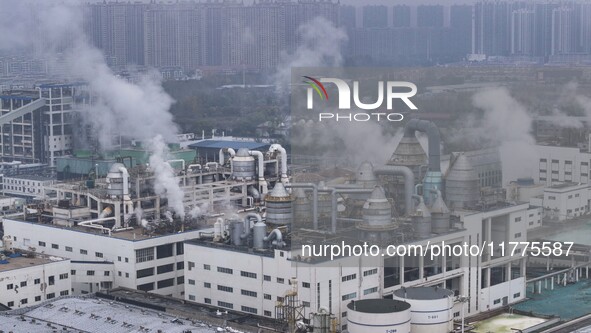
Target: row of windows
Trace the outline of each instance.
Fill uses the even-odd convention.
[[[49,276],[48,279],[48,285],[54,285],[55,283],[55,277],[53,276]],[[59,275],[59,280],[63,280],[68,278],[68,273],[64,273]],[[7,289],[7,290],[11,290],[15,288],[14,284],[11,283],[6,285]],[[20,287],[26,287],[27,285],[27,281],[21,281],[19,284]],[[37,285],[41,283],[41,282],[40,278],[36,278],[35,280],[34,278],[34,285]]]
[[[62,290],[64,291],[60,291],[60,296],[68,296],[69,294],[69,290]],[[22,305],[28,304],[28,298],[24,298],[19,301],[19,303]],[[49,293],[46,298],[48,299],[52,299],[55,298],[55,293]],[[14,307],[14,301],[10,301],[5,304],[9,307]],[[35,296],[34,299],[35,302],[40,302],[41,300],[41,296]]]
[[[363,275],[364,277],[377,274],[378,273],[378,269],[376,268],[368,270],[367,270],[363,272]]]
[[[353,274],[347,275],[342,277],[342,282],[344,282],[356,279],[356,275],[355,273]]]
[[[161,289],[169,287],[174,286],[175,282],[175,278],[169,278],[171,279],[167,279],[161,280],[155,283],[153,282],[142,284],[137,286],[137,289],[143,291],[149,291],[154,290],[156,285],[156,289]],[[176,278],[176,283],[177,285],[184,284],[184,276],[181,276]]]
[[[101,252],[95,252],[95,257],[100,258],[104,258],[104,254]],[[73,248],[69,246],[65,246],[64,248],[66,252],[73,252]],[[52,249],[60,249],[60,245],[52,243],[51,246]],[[84,249],[80,249],[80,254],[84,255],[88,255],[88,251]],[[46,247],[46,242],[42,241],[39,241],[38,244],[41,247]],[[129,258],[125,258],[127,263]],[[119,257],[119,261],[121,261],[121,257]]]
[[[166,244],[153,247],[145,248],[136,250],[136,263],[139,263],[149,261],[156,259],[160,259],[174,256],[175,249],[176,247],[176,255],[180,255],[184,254],[183,242],[178,242],[176,243]]]

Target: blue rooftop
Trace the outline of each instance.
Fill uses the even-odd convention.
[[[191,144],[187,147],[194,149],[213,149],[232,148],[236,150],[242,148],[246,148],[250,150],[260,150],[268,148],[271,144],[266,143],[247,141],[242,141],[220,140],[204,140],[199,142]]]

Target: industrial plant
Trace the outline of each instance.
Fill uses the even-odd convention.
[[[0,290],[17,283],[12,266],[22,257],[34,257],[40,253],[60,261],[41,260],[24,274],[26,279],[35,274],[44,280],[49,264],[62,266],[49,279],[60,276],[68,286],[59,295],[109,294],[112,290],[127,290],[176,299],[216,312],[240,314],[250,318],[250,324],[259,328],[289,332],[420,332],[448,332],[475,329],[470,319],[497,312],[524,301],[530,288],[541,294],[541,282],[559,284],[586,276],[589,267],[584,246],[578,245],[570,255],[554,254],[532,270],[538,275],[532,280],[528,274],[527,252],[517,255],[493,245],[528,241],[528,230],[540,225],[543,208],[524,201],[507,199],[505,192],[481,186],[482,179],[470,162],[469,153],[452,153],[447,167],[442,168],[440,131],[432,121],[413,119],[405,123],[404,134],[383,166],[364,161],[354,170],[323,170],[317,167],[292,165],[287,150],[279,144],[269,144],[262,150],[250,150],[247,143],[229,139],[213,161],[197,164],[195,151],[169,145],[170,158],[160,165],[149,150],[130,156],[119,156],[114,161],[81,153],[57,161],[64,179],[44,187],[45,197],[28,201],[22,212],[3,217],[3,247],[7,263],[0,266]],[[25,283],[18,294],[5,293],[1,303],[13,309],[47,305],[56,294]],[[308,253],[303,248],[335,246],[339,244],[378,246],[379,255]],[[437,251],[432,245],[455,247],[478,246],[482,251],[476,255]],[[422,252],[389,254],[387,246],[426,249]],[[428,136],[426,151],[418,139],[417,132]],[[172,173],[172,186],[161,171],[162,167]],[[542,319],[539,327],[555,324],[558,320]],[[76,170],[91,167],[87,176]],[[558,268],[564,269],[564,275],[556,274]],[[549,271],[538,268],[548,265]]]

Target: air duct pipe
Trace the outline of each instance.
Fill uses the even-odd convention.
[[[321,192],[330,192],[331,194],[332,205],[331,220],[331,233],[335,234],[337,227],[337,194],[355,194],[362,193],[371,194],[373,191],[373,189],[346,189],[348,188],[341,189],[333,188],[326,190],[318,190]]]
[[[283,241],[283,237],[281,231],[278,229],[273,229],[264,239],[264,241],[272,241],[272,244],[278,246],[276,247],[281,248],[285,246],[285,242]]]
[[[262,223],[262,219],[260,215],[256,213],[247,213],[243,221],[245,230],[244,229],[244,233],[239,237],[242,239],[246,239],[250,234],[250,218],[256,218],[257,222],[255,223]]]
[[[440,136],[438,128],[433,122],[424,120],[412,119],[406,124],[404,135],[406,137],[414,137],[416,130],[427,134],[428,138],[428,155],[429,163],[428,170],[423,180],[423,196],[426,204],[431,205],[433,200],[432,196],[431,189],[438,188],[442,188],[443,182],[440,165]]]
[[[252,151],[248,151],[249,155],[256,157],[258,162],[258,174],[259,192],[265,194],[268,192],[267,183],[264,177],[264,156],[262,152],[254,150],[250,150]]]
[[[279,144],[272,144],[269,149],[269,152],[274,153],[278,151],[281,155],[281,181],[284,185],[288,183],[289,181],[287,174],[287,154],[285,148],[284,148]]]
[[[440,136],[439,131],[437,127],[433,122],[425,120],[415,119],[411,119],[405,126],[404,137],[415,137],[415,132],[418,131],[427,134],[428,138],[428,145],[429,171],[440,171]]]
[[[98,218],[100,219],[108,217],[112,214],[112,208],[109,206],[107,206],[107,207],[103,209],[103,211],[99,214]]]
[[[227,153],[230,155],[230,159],[231,158],[235,156],[235,150],[231,148],[223,148],[219,150],[219,163],[222,167],[225,163],[225,153]]]
[[[122,166],[118,170],[122,173],[123,189],[124,213],[126,228],[127,226],[127,222],[134,212],[133,202],[131,200],[129,194],[129,174],[127,168]],[[121,227],[120,223],[116,223],[117,228]],[[119,219],[115,220],[119,222]],[[184,164],[184,159],[183,162]]]
[[[312,207],[313,229],[316,230],[318,229],[318,188],[316,184],[310,183],[292,183],[290,184],[286,184],[285,187],[288,188],[294,188],[311,189],[313,190],[313,194]]]
[[[410,214],[413,210],[413,206],[412,197],[414,190],[414,177],[413,173],[411,169],[405,166],[390,166],[386,165],[381,167],[375,168],[373,172],[376,176],[381,175],[401,175],[404,177],[405,203],[405,213],[406,215]]]

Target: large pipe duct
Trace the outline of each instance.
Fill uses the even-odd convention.
[[[244,225],[244,233],[239,237],[242,239],[246,239],[250,234],[250,218],[256,218],[257,222],[255,223],[262,223],[262,219],[260,215],[256,213],[247,213],[245,216],[243,221]]]
[[[405,199],[405,214],[408,215],[413,211],[413,207],[412,196],[414,192],[414,177],[413,173],[410,168],[403,166],[393,166],[387,165],[381,167],[375,168],[373,172],[376,176],[381,175],[401,175],[404,177]]]
[[[225,163],[225,153],[228,153],[230,156],[230,158],[234,157],[235,155],[236,154],[234,149],[230,148],[223,148],[219,150],[219,163],[222,167]]]
[[[283,241],[283,237],[281,231],[278,229],[273,229],[264,239],[264,241],[271,241],[272,245],[276,245],[279,248],[283,248],[281,247],[285,246],[285,242]]]
[[[281,182],[286,185],[289,181],[287,174],[287,154],[285,148],[284,148],[279,144],[272,144],[269,149],[269,153],[274,153],[279,152],[281,155]]]
[[[411,119],[405,126],[404,137],[415,137],[415,131],[426,133],[428,137],[428,145],[429,171],[440,171],[440,136],[439,131],[437,127],[433,122],[425,120],[415,119]]]
[[[120,166],[119,169],[122,175],[123,186],[123,190],[124,212],[124,219],[126,228],[129,219],[134,212],[133,202],[131,200],[129,193],[129,174],[127,168],[124,166]],[[121,227],[119,222],[115,227]],[[183,162],[184,164],[184,159]]]
[[[312,209],[313,221],[313,229],[316,230],[318,229],[318,188],[316,184],[312,183],[292,183],[290,184],[286,184],[285,187],[288,188],[293,188],[312,189],[313,191]]]
[[[331,220],[331,233],[335,234],[337,227],[337,194],[358,194],[362,193],[369,194],[373,193],[373,189],[349,189],[345,188],[343,189],[331,188],[333,189],[321,190],[318,191],[322,192],[330,192],[331,194],[332,207]]]
[[[258,162],[258,179],[259,191],[264,194],[268,193],[267,183],[264,177],[264,156],[262,152],[254,150],[250,150],[252,151],[248,151],[249,155],[256,157]]]

